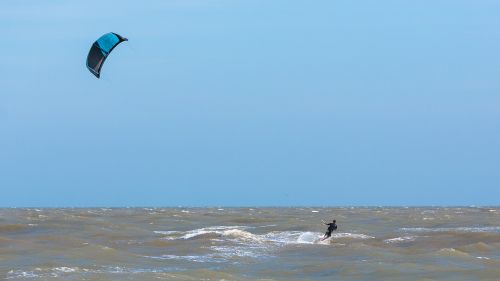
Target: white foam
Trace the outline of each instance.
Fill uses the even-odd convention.
[[[181,260],[195,262],[221,262],[236,258],[246,257],[251,258],[258,258],[272,255],[277,249],[291,245],[307,245],[314,244],[328,246],[332,245],[330,239],[320,241],[323,234],[319,232],[289,231],[273,231],[265,233],[252,233],[251,229],[263,229],[259,227],[239,226],[213,226],[184,231],[164,231],[158,230],[153,232],[159,234],[166,236],[161,239],[174,240],[181,240],[205,238],[210,240],[211,244],[207,248],[214,252],[208,254],[200,255],[188,255],[184,256],[172,255],[164,255],[150,258],[158,259],[173,260]],[[375,237],[360,233],[354,233],[342,232],[333,234],[331,239],[335,240],[338,239],[361,240],[374,238]],[[335,245],[341,245],[339,242]]]
[[[302,233],[297,239],[296,242],[300,244],[311,244],[318,240],[319,236],[318,233],[308,232],[304,232],[306,233]]]
[[[152,231],[157,234],[168,235],[179,234],[183,232],[178,231]]]
[[[214,235],[236,240],[240,242],[267,243],[290,244],[312,244],[318,241],[324,234],[317,232],[289,231],[274,231],[263,234],[255,234],[247,231],[253,227],[241,226],[214,226],[212,227],[206,227],[183,232],[181,231],[154,231],[154,233],[168,236],[161,239],[168,239],[166,240],[184,239],[184,240],[197,238],[206,235]],[[360,233],[355,233],[342,232],[332,234],[332,239],[372,239],[375,237]]]
[[[333,238],[329,237],[325,239],[324,240],[322,236],[321,239],[320,239],[316,242],[315,243],[315,244],[326,245],[330,246],[332,245],[331,243],[331,239]],[[340,246],[345,246],[345,244],[339,243],[335,243],[335,245]]]
[[[179,270],[175,268],[162,268],[161,270],[149,268],[129,268],[117,266],[113,266],[111,267],[104,267],[101,269],[94,270],[88,269],[83,269],[84,272],[89,273],[105,273],[118,274],[139,273],[153,273],[166,272],[174,270]],[[149,257],[152,258],[159,258],[157,257]]]
[[[75,272],[79,269],[78,268],[62,267],[57,267],[52,270],[57,271],[64,272],[66,273]]]
[[[249,228],[245,226],[215,226],[213,227],[209,227],[197,229],[185,232],[184,231],[185,234],[179,238],[186,239],[191,239],[200,236],[208,234],[225,235],[223,234],[230,235],[231,235],[231,232],[226,232],[226,233],[223,231],[230,230],[241,230]]]
[[[319,241],[323,236],[323,234],[318,232],[310,232],[290,231],[285,232],[272,232],[265,235],[266,240],[286,244],[312,244],[316,243],[323,244],[329,244],[327,240],[334,239],[362,239],[360,240],[368,239],[372,239],[375,237],[364,234],[352,233],[335,233],[328,239],[322,240],[326,243],[319,243]]]
[[[183,256],[177,255],[164,255],[160,256],[144,256],[146,257],[154,259],[165,260],[180,260],[196,262],[217,262],[216,258],[215,260],[211,255],[187,255]]]
[[[39,272],[37,274],[33,271],[11,270],[6,274],[8,274],[6,278],[4,279],[13,279],[15,280],[27,278],[31,279],[32,278],[37,278],[58,277],[58,272],[67,273],[72,273],[76,272],[80,269],[78,268],[62,267],[55,267],[55,268],[43,270],[41,268],[37,268],[34,270]]]
[[[10,270],[6,279],[10,279],[29,278],[37,278],[40,276],[32,271],[13,270]]]
[[[479,256],[475,258],[480,259],[490,260],[491,259],[487,257],[483,257]]]
[[[311,244],[318,240],[321,236],[321,233],[317,232],[312,232],[290,231],[285,231],[287,232],[279,231],[271,232],[263,235],[265,241],[283,244]]]
[[[417,237],[418,236],[401,236],[403,237],[398,237],[384,240],[385,243],[389,243],[389,244],[393,243],[397,243],[408,242],[415,241]]]
[[[335,233],[330,237],[335,238],[342,238],[359,239],[372,239],[376,237],[374,237],[369,235],[356,233]]]
[[[13,279],[13,280],[28,279],[44,279],[42,280],[57,278],[66,275],[71,276],[72,274],[79,273],[91,274],[94,273],[100,274],[105,273],[117,274],[136,273],[148,273],[167,272],[180,269],[176,268],[162,268],[161,270],[146,268],[147,269],[135,268],[136,269],[119,267],[118,266],[112,267],[103,267],[100,269],[91,269],[75,267],[69,267],[61,266],[63,267],[58,267],[42,269],[37,267],[34,271],[30,271],[16,270],[12,269],[6,273],[8,274],[4,279],[8,280]],[[161,257],[151,257],[149,258],[161,259]]]
[[[266,256],[266,253],[270,251],[271,249],[267,247],[263,246],[249,245],[241,245],[239,246],[214,246],[210,247],[210,249],[217,252],[216,254],[210,255],[218,258],[229,259],[235,257],[247,257],[256,258]]]
[[[258,235],[256,235],[246,231],[238,229],[230,229],[222,231],[221,235],[223,236],[227,236],[232,237],[238,239],[244,240],[251,241],[263,242],[262,238]]]
[[[273,224],[268,225],[258,226],[256,227],[258,228],[263,228],[270,227],[274,227],[277,225]]]
[[[409,232],[487,232],[500,233],[500,227],[460,227],[438,228],[428,228],[422,227],[418,228],[400,228],[400,231]]]

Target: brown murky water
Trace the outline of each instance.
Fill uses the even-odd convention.
[[[0,209],[0,279],[16,280],[414,280],[500,280],[500,207],[438,208],[372,208],[129,208],[107,209],[103,208],[83,209]],[[325,229],[320,221],[337,219],[339,227],[330,240],[317,242]]]

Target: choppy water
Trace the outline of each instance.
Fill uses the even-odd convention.
[[[59,209],[0,209],[0,279],[16,280],[331,280],[500,280],[500,208],[380,208],[183,208]],[[325,229],[320,220],[336,219],[339,227],[331,239],[318,243]]]

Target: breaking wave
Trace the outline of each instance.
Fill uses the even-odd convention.
[[[165,235],[162,239],[170,240],[205,239],[210,239],[214,240],[218,238],[224,238],[237,240],[241,242],[267,243],[284,244],[313,244],[318,243],[323,234],[319,232],[289,231],[274,231],[262,234],[254,234],[247,230],[252,228],[251,227],[243,226],[216,226],[212,227],[201,228],[183,232],[181,231],[153,231],[157,234]],[[373,239],[374,237],[366,234],[342,232],[340,233],[333,233],[331,239],[345,239],[356,240]]]

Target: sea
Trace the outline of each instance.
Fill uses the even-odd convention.
[[[245,207],[237,208],[41,208],[0,208],[0,280],[267,280],[451,280],[500,280],[500,207],[473,207],[346,207],[330,208],[308,207],[270,208]],[[329,221],[337,220],[338,228],[329,239],[319,241],[327,228],[321,221]]]

